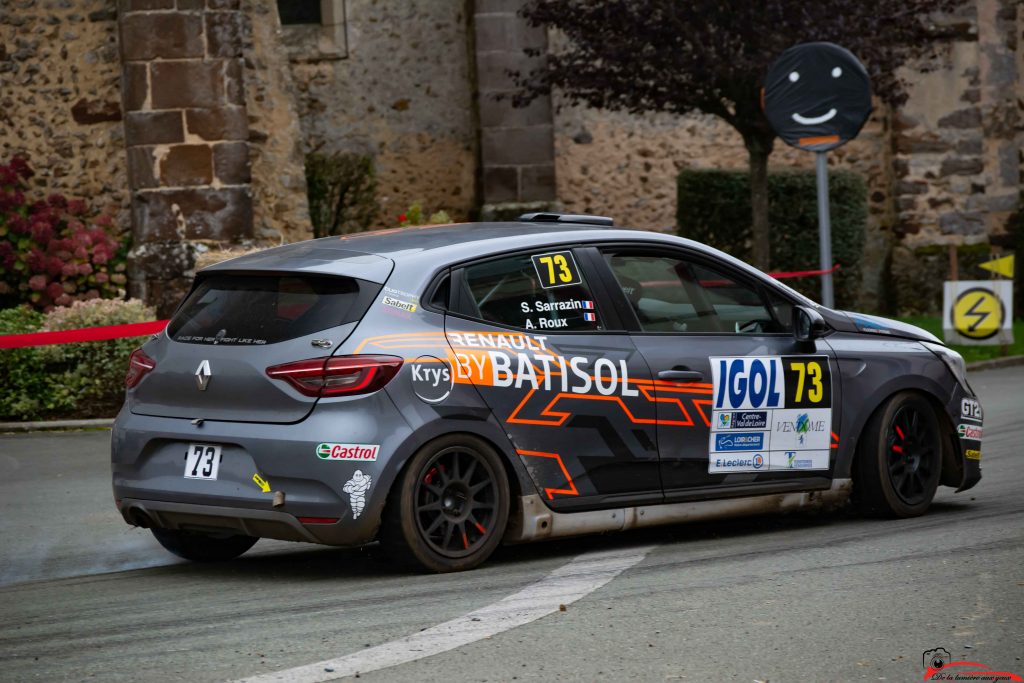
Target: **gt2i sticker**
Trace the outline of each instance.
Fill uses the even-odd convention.
[[[709,443],[709,472],[823,470],[829,468],[832,433],[832,390],[830,362],[827,356],[783,356],[779,357],[710,357],[713,379],[714,412]],[[731,453],[745,450],[765,457],[759,462],[752,456],[724,457]]]
[[[581,279],[578,268],[571,251],[568,250],[531,256],[541,286],[546,289],[581,284]]]
[[[372,482],[372,477],[369,475],[364,475],[361,470],[356,470],[351,478],[343,487],[343,491],[349,494],[350,498],[350,505],[353,515],[353,519],[357,519],[362,513],[365,506],[365,499]]]
[[[447,362],[432,356],[419,356],[410,366],[413,389],[418,398],[427,403],[433,404],[442,402],[449,396],[454,386],[454,377]]]
[[[982,419],[982,412],[980,402],[974,399],[968,398],[963,398],[961,402],[961,417],[968,420],[981,421]]]
[[[379,453],[380,445],[374,445],[333,443],[320,443],[316,449],[317,456],[323,460],[350,461],[376,461]]]

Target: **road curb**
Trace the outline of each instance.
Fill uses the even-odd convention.
[[[113,417],[108,419],[67,420],[24,422],[0,422],[0,433],[45,431],[62,430],[77,430],[110,427],[114,421]]]
[[[1017,355],[974,362],[967,364],[967,370],[972,371],[994,369],[1009,367],[1020,365],[1024,365],[1024,355]]]

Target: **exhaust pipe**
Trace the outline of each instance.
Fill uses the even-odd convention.
[[[132,507],[128,512],[128,519],[130,523],[144,529],[148,529],[153,526],[149,516],[146,512],[136,507]]]

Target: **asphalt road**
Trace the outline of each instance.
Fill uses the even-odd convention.
[[[144,532],[124,526],[112,505],[105,431],[0,437],[0,617],[0,680],[226,681],[340,657],[409,636],[500,601],[574,562],[610,549],[643,558],[565,609],[450,651],[361,675],[367,681],[641,680],[646,681],[922,680],[922,651],[943,646],[954,656],[1024,675],[1024,367],[972,374],[986,411],[982,483],[962,495],[943,488],[928,516],[906,521],[865,520],[849,514],[779,516],[670,527],[602,537],[506,548],[480,570],[456,575],[418,575],[394,568],[375,548],[351,551],[263,541],[240,560],[217,566],[177,563]]]

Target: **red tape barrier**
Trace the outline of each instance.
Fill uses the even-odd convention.
[[[106,340],[149,335],[158,333],[166,327],[168,320],[161,320],[148,322],[44,332],[9,335],[0,335],[0,348],[14,348]]]
[[[809,276],[814,276],[833,273],[840,269],[840,264],[835,264],[831,269],[823,270],[797,271],[787,272],[769,273],[770,276],[776,279],[782,279]]]
[[[0,349],[52,345],[107,340],[149,335],[159,333],[167,326],[168,320],[67,330],[8,335],[0,335]],[[837,271],[841,267],[837,264],[827,270],[781,272],[768,274],[773,278],[780,279],[820,275]]]

